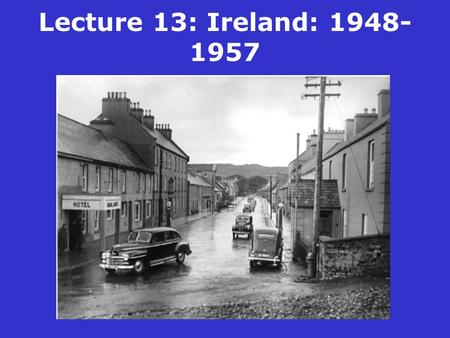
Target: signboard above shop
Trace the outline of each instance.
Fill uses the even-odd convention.
[[[62,210],[109,210],[120,209],[121,203],[121,196],[97,195],[62,195]]]

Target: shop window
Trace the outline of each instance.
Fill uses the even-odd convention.
[[[135,202],[134,211],[134,219],[135,221],[139,221],[141,218],[141,201],[137,201]]]
[[[146,201],[146,208],[145,206],[146,214],[146,218],[150,217],[151,215],[151,206],[150,201]]]
[[[94,233],[99,233],[99,212],[97,209],[95,212],[94,229]]]
[[[81,221],[82,231],[85,236],[88,232],[88,214],[87,210],[82,210],[81,213]]]

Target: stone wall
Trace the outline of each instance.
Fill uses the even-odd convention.
[[[335,239],[324,236],[320,237],[319,268],[320,278],[327,279],[338,277],[345,277],[363,275],[389,275],[390,271],[390,235],[370,235],[365,236]]]

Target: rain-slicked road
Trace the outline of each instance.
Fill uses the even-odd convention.
[[[292,292],[308,295],[315,292],[311,287],[303,284],[295,283],[294,279],[306,273],[299,265],[292,263],[289,249],[291,241],[289,228],[284,226],[284,264],[281,270],[274,268],[263,268],[250,271],[247,258],[249,242],[245,237],[233,240],[231,229],[235,216],[241,212],[245,200],[241,200],[238,206],[233,209],[227,210],[178,228],[184,240],[191,244],[192,254],[186,257],[185,263],[180,266],[173,262],[151,268],[142,275],[129,274],[116,276],[109,276],[94,263],[58,275],[58,318],[85,318],[148,310],[158,310],[206,305],[212,305],[246,301],[256,301],[271,298],[276,299]],[[253,214],[254,228],[267,226],[263,214],[263,201],[258,198],[256,210]]]

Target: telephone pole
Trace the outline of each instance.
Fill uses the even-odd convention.
[[[299,183],[300,173],[299,164],[299,160],[300,138],[300,133],[297,133],[297,143],[296,154],[296,158],[295,167],[296,165],[295,178],[296,185],[295,194],[295,200],[294,204],[295,210],[295,220],[294,225],[292,231],[292,254],[294,254],[295,245],[296,237],[296,233],[298,225],[298,205]]]
[[[312,257],[312,278],[316,277],[317,272],[318,254],[319,225],[321,204],[320,198],[321,194],[322,172],[323,135],[324,125],[324,120],[325,98],[328,97],[340,97],[339,93],[327,94],[326,91],[326,86],[342,86],[340,81],[334,83],[330,82],[327,83],[327,78],[322,76],[320,79],[320,83],[308,83],[308,80],[315,79],[307,77],[305,86],[306,88],[313,87],[315,88],[320,87],[320,94],[304,94],[302,98],[307,98],[311,97],[315,98],[319,97],[319,104],[318,129],[318,139],[316,161],[316,174],[315,178],[314,201],[313,230],[314,238],[313,236]]]

